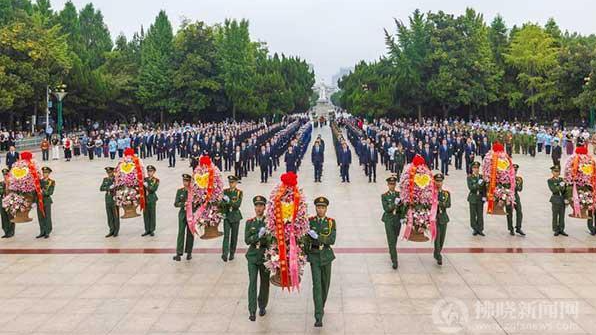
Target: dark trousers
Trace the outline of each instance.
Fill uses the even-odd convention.
[[[560,159],[556,158],[555,158],[551,156],[552,158],[553,165],[556,166],[560,167]]]
[[[449,160],[441,160],[441,173],[444,175],[448,175],[449,165]]]
[[[447,224],[436,223],[438,224],[436,226],[437,230],[437,234],[434,243],[434,250],[433,255],[436,260],[442,260],[442,258],[441,251],[442,251],[446,235],[447,225]]]
[[[194,243],[194,237],[192,233],[188,227],[186,219],[179,219],[179,224],[177,237],[177,241],[176,254],[181,256],[185,251],[188,255],[192,254],[192,251]]]
[[[222,256],[225,256],[230,259],[234,257],[236,251],[239,228],[240,222],[234,222],[224,219],[224,233],[222,245]]]
[[[15,230],[15,223],[11,222],[8,214],[4,208],[0,208],[0,214],[2,226],[5,236],[10,237],[14,236]]]
[[[223,161],[224,159],[224,171],[229,171],[232,165],[231,162],[233,161],[228,157],[224,156]]]
[[[106,207],[107,221],[108,221],[109,233],[113,235],[117,235],[119,233],[120,225],[119,210],[117,206],[113,205],[107,205],[106,203],[105,209]]]
[[[550,155],[551,151],[551,146],[549,145],[545,145],[545,153],[548,155]]]
[[[320,181],[321,179],[323,166],[322,163],[315,163],[314,166],[314,175],[315,181]]]
[[[269,169],[267,165],[262,165],[260,166],[261,182],[267,182],[269,174]]]
[[[460,155],[455,155],[455,169],[457,170],[461,170],[462,168],[462,161],[463,155],[459,154]]]
[[[314,309],[315,319],[320,320],[322,319],[330,285],[332,265],[330,262],[326,265],[321,265],[317,262],[315,263],[311,262],[311,273],[312,277],[313,291]]]
[[[270,282],[270,273],[264,264],[255,264],[248,261],[249,284],[248,291],[248,308],[250,314],[256,314],[257,304],[260,309],[265,309],[268,303]],[[257,279],[259,279],[259,284],[258,297],[257,295]]]
[[[243,175],[242,168],[242,162],[240,161],[238,162],[234,162],[234,169],[235,173],[234,173],[237,178],[241,179]]]
[[[118,153],[118,157],[121,158],[123,157],[123,153],[124,149],[117,149]]]
[[[366,175],[368,176],[369,182],[374,181],[376,182],[376,163],[370,163],[366,164]]]
[[[510,205],[506,206],[508,230],[512,231],[514,229],[513,224],[513,210],[515,210],[516,216],[516,222],[515,229],[517,230],[522,228],[522,218],[523,220],[522,206],[520,201],[516,201],[514,206]]]
[[[552,205],[552,228],[553,232],[563,232],[565,228],[565,204],[559,204],[551,203]]]
[[[40,227],[40,235],[44,235],[49,236],[53,229],[51,215],[51,203],[47,202],[44,202],[44,207],[43,205],[44,210],[45,216],[44,216],[39,208],[39,206],[37,210],[39,227]]]
[[[469,203],[470,225],[473,231],[478,232],[483,232],[484,227],[483,214],[483,207],[484,203],[481,201],[479,201],[475,203]]]
[[[156,226],[156,202],[151,202],[147,201],[146,206],[143,212],[144,226],[146,234],[147,233],[154,233]]]
[[[340,168],[340,172],[342,180],[342,181],[347,182],[351,181],[350,180],[349,175],[349,164],[341,164]]]
[[[169,167],[175,167],[176,161],[176,159],[175,150],[172,150],[168,152],[168,157]]]
[[[384,223],[389,252],[392,264],[397,265],[398,261],[397,247],[397,243],[401,228],[401,223],[398,219],[397,222],[386,222]]]
[[[42,160],[44,161],[48,161],[49,159],[49,150],[45,149],[47,150],[42,150]]]

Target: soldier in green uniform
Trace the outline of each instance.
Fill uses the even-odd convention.
[[[385,226],[386,236],[393,269],[398,269],[397,241],[400,233],[404,210],[400,197],[399,192],[396,191],[397,177],[395,176],[391,176],[386,179],[388,187],[388,191],[382,194],[381,198],[384,214],[383,212],[382,220]]]
[[[119,232],[120,226],[119,210],[115,203],[114,196],[114,167],[106,167],[105,170],[108,176],[104,178],[100,187],[100,191],[105,192],[105,205],[109,230],[109,234],[105,236],[106,238],[111,237],[117,237]]]
[[[221,204],[222,213],[224,216],[224,238],[222,244],[222,254],[221,258],[225,262],[233,260],[236,249],[240,222],[242,218],[240,210],[243,194],[241,190],[237,188],[238,178],[231,174],[228,178],[230,188],[225,189],[222,203]]]
[[[326,216],[327,208],[330,202],[324,197],[318,197],[315,201],[316,211],[317,215],[309,218],[310,229],[306,237],[305,246],[308,261],[311,265],[315,321],[314,327],[323,327],[322,321],[324,313],[324,308],[327,298],[330,285],[332,261],[336,258],[331,247],[335,243],[336,235],[336,225],[335,220]]]
[[[567,186],[563,179],[560,176],[560,166],[551,166],[552,176],[547,182],[549,188],[552,193],[550,199],[552,211],[552,228],[555,236],[563,235],[564,237],[569,235],[564,231],[565,227],[565,222],[566,192]]]
[[[144,185],[146,204],[145,208],[143,211],[144,225],[145,231],[141,236],[146,236],[148,235],[153,236],[156,228],[156,203],[158,199],[156,192],[159,186],[160,181],[155,175],[156,169],[153,165],[149,165],[146,167],[148,176],[144,180]]]
[[[178,231],[177,240],[176,255],[172,258],[176,261],[180,261],[184,252],[188,253],[186,259],[188,260],[192,259],[192,251],[194,242],[194,238],[193,234],[188,227],[186,213],[186,207],[185,207],[188,196],[188,191],[192,177],[188,174],[182,174],[183,182],[183,187],[177,190],[174,205],[175,207],[180,208],[178,216]]]
[[[14,236],[15,230],[15,224],[11,221],[8,213],[5,208],[1,206],[1,202],[4,197],[8,194],[8,187],[7,183],[9,171],[9,169],[6,168],[2,169],[3,180],[0,184],[0,212],[2,227],[4,234],[1,238],[10,238]]]
[[[474,236],[480,235],[481,236],[485,236],[483,232],[484,227],[483,212],[485,188],[485,182],[479,174],[480,162],[471,162],[472,172],[467,178],[467,185],[469,190],[469,194],[467,200],[469,203],[470,223]]]
[[[444,177],[442,173],[438,173],[434,176],[435,186],[437,188],[438,204],[437,217],[436,221],[437,225],[437,234],[435,238],[434,245],[434,251],[433,255],[438,265],[442,265],[442,257],[441,253],[444,243],[446,235],[447,225],[449,221],[449,217],[447,213],[447,209],[451,207],[451,198],[450,194],[447,190],[443,190],[442,188]]]
[[[508,228],[510,235],[515,236],[513,225],[513,209],[516,213],[516,219],[515,232],[522,236],[525,236],[525,233],[521,230],[522,225],[522,221],[523,215],[521,202],[519,194],[523,189],[523,181],[522,177],[517,174],[519,168],[519,164],[513,164],[516,174],[515,200],[515,204],[513,205],[510,204],[506,206],[507,222]]]
[[[38,202],[37,210],[39,226],[40,226],[40,234],[35,238],[49,238],[50,234],[52,230],[51,207],[53,202],[51,196],[53,195],[55,187],[55,181],[49,177],[52,169],[48,167],[42,167],[42,171],[43,177],[40,181],[40,184],[43,202],[43,208],[44,212],[42,213]]]
[[[248,263],[249,284],[248,291],[248,300],[249,318],[252,322],[256,320],[256,316],[257,302],[259,309],[259,316],[265,316],[269,297],[270,273],[264,264],[265,260],[265,252],[269,246],[270,242],[270,236],[266,234],[266,225],[264,211],[265,213],[266,198],[262,196],[258,195],[253,198],[253,203],[255,207],[255,217],[247,220],[245,226],[245,242],[249,247],[245,255]],[[259,276],[260,282],[257,299],[257,280]]]

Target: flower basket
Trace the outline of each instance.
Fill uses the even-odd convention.
[[[121,218],[123,219],[134,218],[140,216],[139,212],[138,214],[137,211],[137,206],[133,204],[129,204],[131,205],[127,205],[123,206],[124,212],[124,213]]]
[[[221,171],[213,164],[208,156],[204,156],[199,159],[199,164],[195,169],[193,173],[193,179],[186,204],[187,223],[190,230],[193,234],[197,235],[202,231],[201,239],[212,239],[223,235],[217,228],[222,219],[222,215],[219,208],[223,195],[223,181],[221,175]]]
[[[403,202],[408,207],[406,215],[406,224],[402,238],[409,241],[416,242],[425,242],[429,240],[429,235],[433,240],[436,236],[436,216],[438,208],[438,199],[432,173],[421,156],[416,155],[411,163],[404,170],[400,178],[400,195]]]
[[[200,236],[200,239],[206,240],[211,239],[217,238],[223,235],[223,233],[218,230],[218,226],[205,226],[204,230],[203,235]]]
[[[134,153],[133,149],[126,149],[123,157],[118,164],[115,170],[114,186],[116,187],[115,198],[116,205],[124,209],[123,219],[135,218],[141,215],[136,211],[139,206],[143,211],[145,207],[144,174],[144,169],[141,161]]]
[[[273,274],[272,284],[288,290],[299,289],[300,283],[306,261],[306,257],[301,242],[310,227],[307,215],[307,204],[302,191],[297,184],[297,177],[295,173],[290,172],[281,175],[281,184],[276,185],[271,194],[268,202],[266,212],[267,222],[266,226],[267,232],[274,238],[265,255],[266,260],[264,264]]]
[[[569,217],[576,218],[585,219],[589,217],[588,212],[595,209],[596,191],[596,162],[593,157],[589,154],[586,147],[581,146],[576,148],[575,152],[567,161],[565,165],[564,176],[564,183],[568,186],[566,190],[566,196],[571,206],[572,211]]]
[[[6,179],[8,194],[2,200],[2,206],[10,216],[13,223],[23,223],[33,221],[29,216],[33,201],[37,198],[37,205],[40,209],[41,215],[45,216],[40,181],[41,174],[30,152],[25,151],[21,155],[21,159],[13,165]]]
[[[492,150],[487,153],[483,161],[482,171],[483,177],[487,184],[487,214],[496,215],[506,215],[505,206],[515,204],[515,192],[516,184],[515,171],[511,157],[505,152],[502,143],[494,142]]]

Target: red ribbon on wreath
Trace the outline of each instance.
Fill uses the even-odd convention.
[[[144,185],[143,169],[139,158],[135,154],[133,148],[127,148],[124,152],[125,157],[131,157],[132,160],[135,166],[136,177],[139,190],[138,189],[139,195],[139,202],[141,210],[145,209],[146,202],[145,198]]]
[[[487,203],[488,201],[487,210],[487,214],[492,214],[494,210],[494,191],[496,187],[496,180],[497,166],[499,157],[499,153],[504,151],[503,145],[498,142],[495,142],[492,148],[493,152],[492,157],[490,174],[489,187],[487,193]]]
[[[214,188],[214,181],[215,175],[212,163],[209,156],[202,156],[199,161],[200,166],[207,168],[209,177],[208,182],[206,195],[204,200],[201,206],[197,210],[196,214],[192,212],[192,204],[194,196],[193,188],[191,186],[188,196],[186,204],[187,223],[188,227],[193,234],[197,234],[196,224],[197,220],[196,218],[201,216],[201,214],[205,211],[208,204],[212,195]]]
[[[32,161],[33,156],[31,152],[26,151],[21,153],[20,158],[27,162],[28,169],[31,174],[32,175],[36,192],[38,204],[38,208],[42,214],[43,217],[45,217],[45,212],[43,200],[43,195],[41,190],[40,179],[35,165]]]
[[[288,172],[281,176],[282,185],[280,186],[279,190],[274,199],[275,210],[275,232],[278,248],[280,263],[280,285],[282,288],[298,287],[299,279],[297,273],[297,252],[295,242],[295,238],[293,230],[293,222],[295,221],[300,201],[300,196],[297,187],[297,178],[296,174],[292,172]],[[288,255],[285,234],[285,229],[283,219],[281,198],[286,192],[288,188],[292,188],[293,192],[293,206],[294,208],[290,232],[290,258]],[[290,275],[292,275],[292,279],[290,282]]]

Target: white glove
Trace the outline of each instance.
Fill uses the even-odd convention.
[[[308,230],[308,235],[314,239],[318,239],[318,235],[314,230],[310,230],[309,232]]]
[[[565,186],[565,182],[561,181],[563,182],[560,182],[560,186],[563,187]]]
[[[488,201],[487,200],[486,197],[483,197],[482,200],[484,202]]]
[[[230,200],[230,198],[226,195],[224,195],[223,198],[224,201],[229,202]]]
[[[147,187],[148,187],[148,183],[146,182],[144,182],[144,186]]]
[[[395,203],[396,205],[400,203],[401,201],[402,200],[398,197],[395,198]]]
[[[479,185],[482,185],[484,181],[482,180],[484,179],[479,179],[478,182]]]
[[[258,233],[258,238],[262,238],[265,235],[266,231],[265,227],[261,227]]]
[[[407,223],[406,222],[406,219],[400,219],[400,223],[403,224]]]
[[[110,185],[109,190],[110,188],[110,190],[115,188],[115,185]]]

